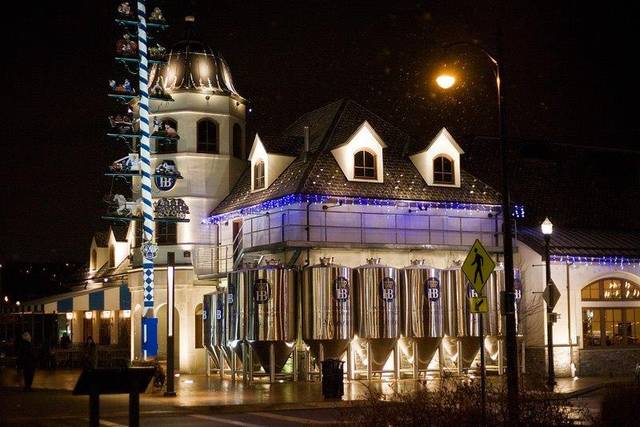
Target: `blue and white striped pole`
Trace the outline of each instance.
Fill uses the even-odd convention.
[[[139,79],[139,88],[140,96],[139,107],[141,138],[140,143],[141,178],[142,211],[143,215],[143,288],[144,292],[143,307],[143,350],[145,356],[155,356],[157,352],[157,332],[155,327],[149,328],[144,319],[154,317],[153,309],[154,305],[154,263],[153,259],[155,255],[153,236],[154,230],[154,225],[151,178],[150,134],[149,115],[148,72],[147,32],[145,0],[137,0],[138,22]]]

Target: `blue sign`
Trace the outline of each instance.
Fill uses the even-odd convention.
[[[144,355],[153,357],[157,356],[158,350],[157,332],[158,326],[158,319],[154,318],[142,317],[142,348]]]
[[[438,278],[434,277],[429,277],[424,284],[424,294],[428,297],[429,301],[433,302],[439,300],[440,296],[440,283]]]
[[[177,168],[174,161],[170,160],[163,160],[158,166],[155,171],[155,183],[157,188],[161,191],[169,191],[175,186],[177,179],[182,178],[182,177]]]

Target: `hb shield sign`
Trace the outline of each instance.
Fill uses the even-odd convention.
[[[382,299],[386,301],[391,301],[395,299],[395,280],[389,277],[385,277],[382,281]]]
[[[270,298],[270,287],[268,281],[264,279],[257,279],[254,284],[254,301],[259,304],[267,303]]]
[[[437,301],[440,297],[440,283],[438,278],[433,277],[429,277],[424,284],[424,293],[430,301]]]
[[[170,160],[163,160],[161,164],[156,168],[155,173],[155,183],[157,188],[162,191],[169,191],[175,186],[177,179],[181,177],[180,173],[178,172],[174,161]]]
[[[349,280],[344,277],[339,277],[335,279],[334,285],[334,296],[336,300],[341,301],[346,301],[349,297]]]

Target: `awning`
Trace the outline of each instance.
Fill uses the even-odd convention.
[[[63,313],[75,311],[106,310],[131,310],[131,295],[127,284],[116,286],[103,286],[92,289],[84,289],[73,292],[57,295],[27,303],[30,306],[43,306],[44,313]]]

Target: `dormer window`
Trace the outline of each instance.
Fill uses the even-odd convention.
[[[376,169],[376,162],[375,155],[366,150],[362,150],[357,152],[354,156],[354,178],[359,179],[372,179],[372,180],[377,178]]]
[[[455,185],[455,176],[454,172],[453,161],[447,157],[441,155],[437,157],[433,160],[433,179],[434,183],[439,184],[446,184]]]
[[[257,160],[254,165],[253,169],[253,189],[256,190],[265,189],[265,165],[263,160]]]
[[[444,127],[436,136],[425,148],[410,156],[412,162],[429,187],[430,186],[436,186],[457,187],[461,187],[461,156],[464,152]]]

